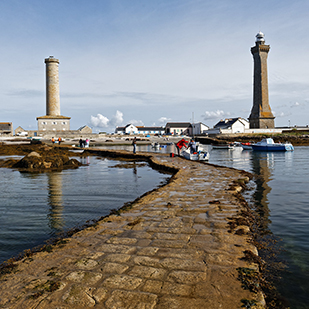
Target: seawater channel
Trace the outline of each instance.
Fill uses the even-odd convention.
[[[88,220],[96,219],[109,213],[111,209],[120,208],[126,201],[131,201],[142,194],[165,182],[169,176],[153,170],[143,163],[133,163],[125,168],[112,168],[125,162],[111,161],[103,158],[89,157],[84,159],[88,165],[75,170],[68,170],[58,173],[29,174],[7,169],[0,169],[0,262],[5,260],[25,249],[31,248],[56,234],[60,231],[83,224]],[[296,146],[294,152],[261,152],[243,151],[241,147],[237,147],[233,150],[211,149],[211,146],[203,145],[210,153],[210,163],[241,169],[262,176],[263,181],[259,183],[253,196],[256,203],[261,203],[266,211],[265,223],[275,236],[281,239],[280,244],[284,250],[280,253],[280,258],[286,261],[287,269],[281,274],[282,278],[277,287],[278,291],[289,301],[291,309],[302,309],[309,308],[309,234],[309,167],[308,146]],[[158,152],[170,153],[175,151],[174,145],[169,145],[159,149],[155,149],[150,146],[137,146],[137,151]],[[108,149],[132,151],[132,146],[101,147]]]
[[[2,168],[0,170],[0,263],[26,250],[42,244],[47,240],[73,228],[83,226],[87,221],[96,220],[110,213],[111,209],[119,209],[127,202],[132,201],[143,194],[167,182],[171,175],[154,170],[145,162],[132,162],[112,160],[100,157],[90,156],[82,158],[75,157],[86,165],[82,166],[77,169],[69,169],[58,172],[36,173],[22,173],[17,170]]]

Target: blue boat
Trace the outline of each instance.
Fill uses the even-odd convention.
[[[251,145],[253,150],[256,151],[293,151],[294,149],[293,145],[292,144],[288,142],[284,143],[275,143],[273,139],[271,138],[264,138],[266,139],[262,139],[261,141]]]

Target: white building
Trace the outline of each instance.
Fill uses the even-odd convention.
[[[165,130],[166,134],[177,135],[188,135],[188,136],[192,135],[192,127],[191,123],[187,122],[170,122],[166,124]]]
[[[165,132],[165,128],[163,127],[151,127],[141,126],[137,126],[137,128],[139,132],[139,134],[143,134],[147,135],[148,134],[152,134],[163,135]]]
[[[239,117],[237,118],[227,118],[218,122],[214,127],[214,128],[207,131],[208,134],[226,134],[245,133],[249,128],[249,121],[243,118]]]
[[[115,130],[115,133],[118,134],[138,134],[138,128],[132,124],[129,124],[124,127],[119,127],[117,126]]]
[[[193,123],[192,126],[192,132],[193,136],[195,135],[199,135],[207,133],[206,131],[208,131],[210,129],[209,126],[206,125],[200,122],[198,123]]]
[[[150,134],[155,135],[153,134],[163,135],[165,132],[165,128],[163,127],[155,127],[137,126],[132,125],[134,124],[129,124],[124,127],[116,127],[115,133],[118,134],[141,134],[146,135]]]

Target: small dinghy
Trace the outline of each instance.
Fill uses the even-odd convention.
[[[181,156],[189,160],[200,161],[208,161],[209,159],[209,154],[208,152],[203,150],[204,149],[200,149],[196,152],[192,153],[191,154],[190,149],[185,149],[181,151]]]
[[[212,148],[215,149],[234,149],[234,145],[232,144],[218,144],[216,145],[212,145]]]
[[[241,143],[241,148],[242,146],[243,150],[252,150],[252,144],[248,142],[246,143]]]
[[[157,142],[151,144],[152,148],[159,149],[160,148],[160,144]]]

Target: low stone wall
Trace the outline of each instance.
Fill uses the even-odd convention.
[[[243,288],[241,283],[238,279],[239,273],[237,269],[250,269],[257,272],[257,264],[251,264],[243,259],[245,250],[257,254],[256,248],[248,242],[249,227],[241,226],[231,229],[227,223],[239,215],[243,207],[235,195],[243,189],[239,184],[249,180],[246,173],[227,168],[221,168],[198,162],[188,161],[178,157],[172,157],[162,154],[141,154],[135,155],[124,151],[118,152],[90,149],[93,154],[130,159],[147,160],[155,167],[172,171],[174,175],[168,184],[138,199],[133,203],[98,222],[94,225],[60,241],[48,249],[8,265],[10,271],[2,275],[0,281],[0,308],[75,308],[150,308],[163,309],[196,308],[227,309],[240,308],[243,304],[257,303],[250,308],[263,308],[263,297],[260,292],[254,293]]]

